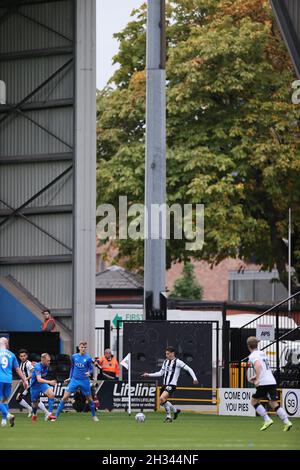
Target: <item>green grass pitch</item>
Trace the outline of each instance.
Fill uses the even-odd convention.
[[[219,416],[182,412],[176,421],[169,423],[164,423],[164,413],[146,413],[146,421],[142,423],[137,423],[134,418],[135,413],[130,417],[124,413],[116,412],[98,414],[100,422],[92,422],[90,414],[64,413],[57,422],[45,422],[42,414],[38,415],[37,423],[32,423],[25,413],[16,414],[15,427],[0,428],[0,450],[18,449],[32,450],[36,449],[43,450],[111,450],[115,449],[126,450],[203,450],[213,449],[220,450],[300,450],[300,419],[294,419],[292,429],[288,432],[283,432],[283,427],[281,421],[275,417],[273,426],[263,432],[258,431],[263,421],[259,418],[235,417]]]

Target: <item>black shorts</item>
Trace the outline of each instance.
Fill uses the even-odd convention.
[[[177,387],[174,385],[166,385],[161,388],[161,394],[166,391],[167,393],[168,391],[169,396],[172,396],[176,390]]]
[[[256,391],[252,396],[253,398],[258,399],[264,399],[273,401],[277,401],[277,389],[276,385],[263,385],[257,387]]]

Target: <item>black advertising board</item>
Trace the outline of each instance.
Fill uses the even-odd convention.
[[[96,389],[97,396],[100,403],[100,410],[109,409],[107,410],[118,409],[122,409],[126,410],[128,407],[128,401],[129,389],[128,382],[122,381],[109,380],[105,381],[101,381]],[[156,382],[151,382],[135,381],[131,383],[131,408],[135,410],[155,410],[156,402]]]
[[[96,388],[96,394],[100,404],[100,410],[122,409],[127,410],[128,406],[128,383],[124,381],[107,380],[99,382]],[[131,407],[135,410],[154,410],[156,405],[156,382],[133,381],[131,385]],[[56,409],[60,400],[62,398],[67,385],[62,383],[57,383],[53,389],[54,390],[55,398],[54,408]],[[20,408],[19,404],[16,399],[18,392],[18,385],[14,390],[10,399],[9,404],[10,408],[15,409]],[[73,410],[73,405],[74,399],[72,394],[70,398],[66,403],[64,411]],[[42,394],[40,399],[42,400],[47,408],[48,402],[48,398]],[[30,398],[25,399],[30,403]]]
[[[58,405],[64,394],[66,387],[67,389],[67,384],[61,383],[57,383],[53,388],[54,393],[55,397],[54,405],[54,409],[56,409]],[[12,409],[16,409],[20,408],[22,409],[16,399],[19,389],[19,385],[17,385],[14,389],[9,401],[9,407]],[[67,402],[65,406],[65,410],[73,410],[73,394],[72,393],[70,398]],[[48,406],[48,397],[43,394],[41,394],[40,399],[45,405],[47,408]],[[31,404],[30,399],[31,398],[27,395],[25,399],[30,404]]]

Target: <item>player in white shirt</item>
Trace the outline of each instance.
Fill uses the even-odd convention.
[[[20,368],[26,379],[28,386],[29,387],[25,390],[21,382],[20,381],[18,392],[16,399],[20,405],[24,408],[28,410],[28,417],[32,417],[32,412],[33,410],[31,405],[25,399],[27,396],[30,400],[30,381],[34,367],[31,361],[28,360],[28,350],[22,349],[18,351],[18,356],[20,360]],[[51,414],[47,409],[42,401],[40,399],[38,406],[45,414],[45,422]]]
[[[178,414],[182,411],[178,409],[168,401],[170,397],[174,394],[177,384],[181,370],[185,370],[191,375],[194,384],[198,384],[197,378],[193,370],[186,364],[182,361],[175,357],[175,350],[172,346],[166,347],[166,359],[163,363],[162,367],[160,371],[155,373],[146,373],[142,374],[142,377],[159,377],[163,376],[163,386],[161,390],[160,401],[161,406],[165,408],[167,416],[166,417],[165,422],[172,422],[171,410],[174,414],[174,420],[178,418]]]
[[[264,423],[260,430],[264,431],[273,424],[273,420],[269,417],[267,412],[263,405],[260,402],[261,399],[267,399],[271,407],[282,421],[283,421],[284,425],[283,431],[289,431],[292,426],[285,411],[278,403],[277,398],[276,381],[271,370],[268,359],[264,352],[258,350],[258,341],[256,337],[249,337],[247,340],[247,345],[250,352],[251,353],[248,360],[253,366],[255,371],[255,376],[249,380],[256,385],[256,391],[252,396],[251,403],[254,407],[259,415],[264,419]]]

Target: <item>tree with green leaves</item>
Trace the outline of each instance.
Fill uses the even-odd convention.
[[[203,288],[199,284],[195,276],[194,271],[194,266],[189,262],[185,262],[183,269],[183,275],[175,281],[173,288],[168,298],[184,299],[195,300],[202,300],[203,294]]]
[[[271,9],[268,0],[171,0],[168,5],[167,112],[167,195],[169,204],[201,203],[205,204],[205,246],[200,252],[186,252],[184,240],[170,240],[167,246],[168,266],[173,260],[204,259],[214,264],[229,256],[254,261],[265,269],[277,267],[282,283],[287,284],[286,264],[288,251],[285,241],[288,229],[288,207],[293,210],[292,264],[300,280],[300,141],[299,108],[291,102],[291,85],[296,76]],[[145,114],[146,84],[145,72],[146,8],[144,4],[121,33],[116,34],[120,47],[114,59],[119,67],[110,80],[114,87],[108,86],[97,94],[98,112],[98,203],[106,202],[118,206],[118,195],[127,195],[130,204],[144,202]],[[121,240],[117,242],[120,257],[128,258],[128,267],[143,267],[143,241]]]

